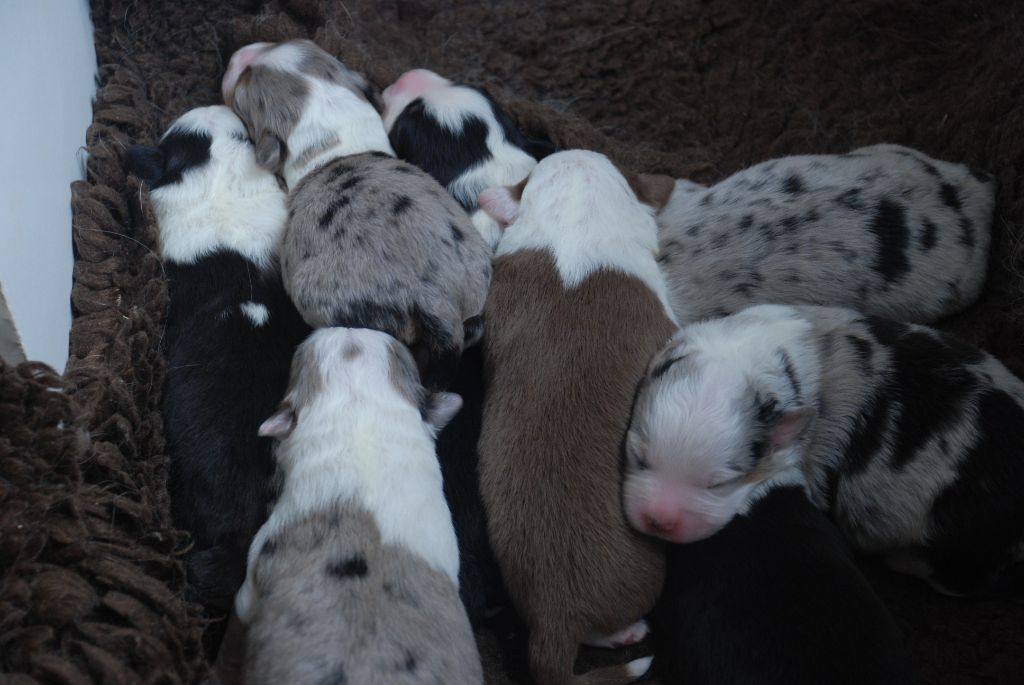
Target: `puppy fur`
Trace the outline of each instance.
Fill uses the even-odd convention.
[[[493,250],[502,236],[499,225],[477,206],[477,197],[485,188],[515,184],[528,176],[538,160],[555,151],[553,144],[543,139],[526,137],[488,93],[482,89],[454,83],[426,69],[416,69],[405,73],[383,92],[384,112],[383,116],[390,140],[398,157],[418,166],[442,184],[472,217],[473,222]]]
[[[665,588],[651,616],[655,668],[665,683],[714,683],[778,685],[865,685],[905,685],[913,682],[912,672],[898,627],[855,564],[842,535],[810,501],[801,486],[773,487],[744,514],[737,516],[714,536],[696,543],[669,546]]]
[[[832,518],[857,550],[884,556],[894,568],[923,577],[940,590],[956,594],[1019,592],[1024,585],[1024,503],[1018,495],[1024,485],[1024,448],[1016,434],[1024,421],[1024,384],[993,357],[937,331],[918,325],[898,323],[845,309],[762,305],[721,320],[687,326],[652,360],[630,431],[624,498],[630,521],[644,530],[650,518],[658,519],[655,532],[676,531],[664,537],[694,540],[708,535],[749,506],[765,483],[807,480],[812,501]]]
[[[169,489],[174,522],[192,534],[195,545],[187,558],[188,578],[196,599],[215,617],[226,613],[243,578],[248,543],[264,520],[273,491],[271,441],[256,435],[261,421],[275,407],[286,386],[290,356],[309,331],[284,292],[275,258],[286,222],[285,197],[273,176],[257,165],[243,125],[227,107],[217,106],[191,110],[173,123],[155,148],[134,145],[128,152],[129,169],[148,184],[159,227],[160,250],[168,280],[169,304],[162,345],[168,363],[162,406],[170,462]],[[208,635],[207,646],[216,647],[216,629]]]
[[[421,385],[409,350],[385,333],[363,329],[330,328],[316,331],[295,353],[289,390],[278,411],[261,426],[261,433],[282,439],[276,453],[283,487],[270,516],[251,544],[247,577],[234,605],[240,621],[248,626],[248,682],[473,683],[482,683],[482,672],[471,629],[458,596],[458,551],[434,450],[434,435],[460,407],[459,397],[446,393],[428,394]]]
[[[308,41],[291,41],[283,44],[246,46],[234,54],[223,84],[225,95],[251,130],[259,152],[264,144],[269,152],[261,158],[268,168],[281,169],[290,190],[288,228],[282,254],[284,285],[306,321],[313,327],[334,326],[368,327],[386,332],[410,345],[420,344],[428,351],[431,387],[442,387],[450,381],[463,347],[479,338],[479,321],[491,273],[489,250],[463,211],[429,175],[409,164],[394,159],[379,115],[366,97],[366,80]]]
[[[498,247],[494,279],[485,314],[485,374],[487,388],[480,445],[480,482],[492,544],[511,600],[529,628],[529,661],[534,678],[539,684],[631,682],[649,667],[649,658],[576,676],[571,672],[579,643],[596,635],[608,635],[640,620],[653,604],[661,587],[664,559],[661,545],[630,530],[622,514],[619,491],[621,448],[636,387],[649,358],[674,330],[664,285],[655,263],[656,231],[651,209],[640,204],[626,180],[604,156],[583,150],[555,153],[538,164],[516,201],[511,188],[494,192],[504,198],[491,206],[514,209],[497,218],[510,223]]]
[[[961,310],[977,298],[985,281],[995,190],[991,177],[899,145],[883,144],[861,148],[844,155],[804,155],[773,160],[750,167],[708,188],[681,179],[658,217],[661,253],[659,260],[668,281],[675,312],[682,323],[729,314],[754,304],[769,303],[843,306],[892,319],[926,323]]]

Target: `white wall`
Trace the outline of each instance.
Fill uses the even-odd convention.
[[[95,92],[96,62],[87,0],[0,0],[0,142],[0,281],[28,358],[43,361],[62,372],[68,358],[68,336],[71,322],[70,297],[72,262],[70,183],[83,177],[85,132],[92,118],[91,102]]]

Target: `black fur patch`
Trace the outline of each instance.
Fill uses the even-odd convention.
[[[326,230],[333,222],[337,211],[347,206],[350,202],[349,196],[340,196],[331,203],[324,212],[324,214],[320,217],[318,225],[321,230]]]
[[[973,248],[975,244],[975,240],[972,221],[966,217],[961,217],[959,222],[960,234],[959,239],[960,243],[970,248]]]
[[[356,578],[361,578],[366,576],[368,572],[368,565],[365,557],[361,555],[357,555],[349,558],[335,560],[327,565],[326,570],[327,574],[341,579]]]
[[[347,179],[339,186],[339,190],[343,191],[348,190],[360,183],[364,180],[362,176],[357,175]]]
[[[782,186],[783,192],[790,194],[798,194],[804,192],[804,185],[802,179],[796,174],[792,174],[785,179]]]
[[[729,241],[729,234],[724,232],[716,236],[712,240],[712,247],[716,249],[722,249]]]
[[[159,155],[154,154],[144,155],[137,151],[129,150],[129,168],[153,189],[179,182],[187,171],[209,163],[212,140],[210,134],[189,130],[172,129],[158,143]]]
[[[785,350],[780,348],[778,351],[782,362],[784,371],[794,392],[795,397],[799,403],[802,401],[802,389],[796,374],[794,365],[790,356]]]
[[[854,475],[866,469],[883,444],[883,440],[888,428],[890,409],[890,401],[884,391],[872,397],[867,406],[857,418],[844,454],[844,465],[843,470],[845,475]]]
[[[400,196],[395,201],[392,208],[393,213],[397,215],[406,211],[412,207],[413,203],[412,199],[407,196]]]
[[[453,131],[428,114],[422,99],[418,98],[409,104],[397,118],[388,136],[398,156],[425,171],[446,187],[469,169],[490,159],[494,156],[487,145],[488,126],[480,117],[470,114],[463,119],[461,130]],[[475,206],[475,197],[472,203],[464,207],[469,210]]]
[[[979,438],[959,466],[958,478],[935,499],[931,512],[935,536],[930,558],[937,580],[954,591],[971,592],[1002,589],[995,573],[1010,560],[1010,548],[1024,539],[1024,499],[1020,494],[1024,489],[1024,461],[1021,457],[1020,426],[1024,425],[1024,410],[1006,392],[991,388],[978,398],[978,420]]]
[[[942,201],[945,205],[958,212],[961,210],[961,202],[957,188],[951,184],[947,183],[940,184],[940,196]]]
[[[271,539],[266,540],[260,549],[259,554],[260,557],[267,557],[275,555],[277,550],[278,544],[275,539],[271,538]]]
[[[875,270],[889,283],[902,279],[909,268],[907,253],[910,235],[906,220],[904,207],[887,199],[882,199],[877,206],[874,217],[868,228],[878,238],[878,252]]]
[[[343,665],[338,665],[338,666],[317,683],[317,685],[348,685],[348,680],[347,675]]]
[[[922,249],[926,251],[931,249],[935,245],[936,241],[937,228],[935,224],[928,219],[923,219],[922,228],[920,236],[920,242]]]
[[[739,230],[744,231],[750,228],[753,224],[754,219],[752,215],[748,214],[743,217],[740,222],[738,226]]]
[[[854,335],[847,335],[846,339],[853,349],[857,357],[863,372],[866,374],[870,374],[872,370],[871,362],[873,354],[873,348],[871,342]]]
[[[460,243],[464,241],[465,237],[462,231],[455,223],[451,222],[450,225],[451,234],[452,238],[455,242]]]
[[[856,211],[860,210],[864,208],[864,204],[861,198],[859,188],[852,188],[842,193],[835,198],[835,202],[840,205]]]
[[[800,224],[800,218],[794,215],[794,216],[785,217],[780,221],[780,225],[786,233],[795,231]]]
[[[368,300],[355,300],[339,307],[332,319],[332,325],[353,328],[368,328],[388,333],[394,336],[404,328],[408,315],[397,307],[381,304]]]

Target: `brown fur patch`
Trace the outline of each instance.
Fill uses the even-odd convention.
[[[490,391],[485,401],[482,435],[479,443],[481,490],[488,516],[490,537],[510,596],[532,631],[571,645],[572,654],[563,654],[566,669],[571,666],[579,640],[590,632],[611,633],[639,619],[653,604],[662,583],[663,559],[659,544],[629,529],[620,504],[621,452],[635,391],[649,360],[674,330],[658,300],[637,278],[605,269],[592,274],[577,288],[566,292],[550,255],[537,251],[523,251],[498,258],[484,319],[486,327],[485,371]]]

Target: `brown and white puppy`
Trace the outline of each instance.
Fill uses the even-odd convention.
[[[367,98],[367,81],[309,41],[292,41],[275,45],[259,44],[244,47],[233,56],[223,83],[225,98],[248,126],[261,164],[282,174],[289,189],[288,225],[281,253],[282,276],[286,290],[307,323],[314,327],[342,326],[380,330],[427,352],[428,384],[436,388],[448,385],[463,349],[480,339],[479,321],[490,276],[490,250],[461,207],[431,176],[413,165],[395,159],[379,114]]]
[[[656,264],[657,234],[652,209],[641,204],[625,178],[603,154],[577,150],[557,153],[542,160],[522,187],[489,189],[480,194],[480,206],[507,227],[496,251],[494,279],[485,310],[485,376],[488,389],[479,446],[481,487],[492,545],[512,602],[528,626],[530,669],[540,685],[631,682],[648,670],[650,658],[574,676],[573,665],[580,642],[613,646],[639,640],[647,630],[641,619],[653,605],[663,583],[664,548],[629,529],[620,505],[621,452],[635,391],[649,359],[674,329],[663,281]]]

